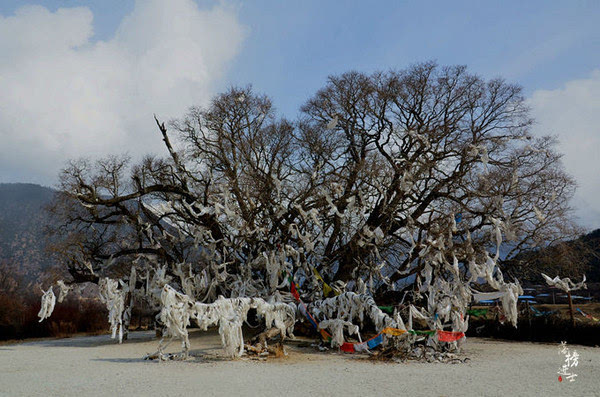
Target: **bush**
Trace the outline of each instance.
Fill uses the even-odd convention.
[[[93,333],[108,331],[107,313],[105,307],[98,300],[82,298],[76,296],[72,296],[62,303],[57,303],[51,318],[40,323],[37,315],[41,306],[39,294],[31,294],[24,296],[13,293],[0,293],[0,340],[21,339],[40,337],[67,337],[78,332]]]
[[[519,316],[517,329],[508,324],[501,324],[494,319],[478,318],[471,318],[469,324],[469,329],[466,336],[489,337],[501,339],[542,342],[557,343],[565,341],[571,344],[578,344],[590,346],[595,346],[600,345],[600,325],[579,320],[573,328],[570,319],[554,315],[543,317],[531,317],[531,323],[527,316]]]

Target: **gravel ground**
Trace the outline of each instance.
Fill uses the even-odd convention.
[[[116,344],[107,336],[80,337],[56,340],[48,340],[0,346],[0,396],[128,396],[149,395],[162,396],[215,395],[230,396],[245,395],[278,396],[334,395],[419,396],[600,396],[600,347],[567,346],[579,354],[579,365],[572,370],[578,375],[573,382],[559,381],[557,372],[564,363],[564,355],[559,352],[558,345],[498,341],[469,337],[464,348],[464,356],[471,358],[466,364],[384,363],[364,360],[365,356],[331,352],[320,353],[303,341],[290,341],[287,345],[288,356],[263,362],[248,359],[228,360],[221,357],[219,334],[194,332],[191,339],[193,357],[186,361],[155,362],[142,360],[143,355],[156,351],[158,342],[150,332],[137,332],[123,345]],[[179,343],[173,342],[171,351],[179,349]]]

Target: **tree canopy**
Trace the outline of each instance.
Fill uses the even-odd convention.
[[[401,70],[369,74],[350,72],[334,76],[303,105],[296,121],[279,117],[269,97],[254,92],[251,87],[233,88],[215,97],[207,107],[192,107],[184,117],[166,123],[156,120],[167,153],[165,157],[149,156],[134,164],[124,155],[95,160],[72,160],[60,175],[61,197],[52,210],[62,220],[60,251],[74,282],[97,281],[104,276],[128,278],[132,265],[141,274],[159,269],[185,293],[198,301],[212,302],[219,296],[267,296],[284,285],[289,274],[301,281],[305,290],[318,297],[329,289],[380,292],[408,285],[419,291],[436,280],[504,282],[497,261],[574,234],[569,205],[576,184],[562,166],[554,138],[531,136],[532,120],[520,87],[499,79],[485,80],[468,72],[465,66],[442,67],[429,61]]]

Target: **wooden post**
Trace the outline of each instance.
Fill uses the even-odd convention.
[[[133,295],[130,291],[126,295],[125,300],[130,302],[129,306],[125,310],[122,314],[122,322],[121,324],[123,336],[122,340],[127,340],[130,329],[133,300]]]
[[[567,291],[568,298],[569,302],[569,309],[571,321],[571,324],[574,329],[575,326],[575,322],[573,306],[572,299],[571,291]]]
[[[527,299],[526,304],[527,311],[529,330],[529,340],[532,340],[532,333],[531,314],[530,303]]]

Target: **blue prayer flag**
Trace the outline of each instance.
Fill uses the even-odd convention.
[[[383,342],[383,338],[381,334],[379,334],[379,335],[372,339],[368,341],[367,340],[367,345],[370,349],[374,348]]]

